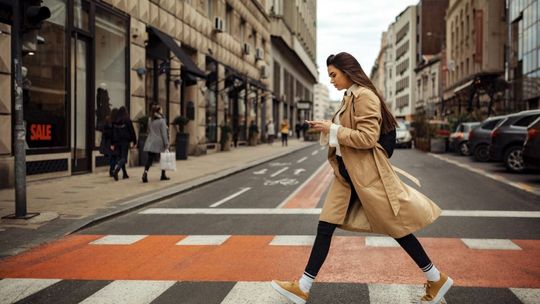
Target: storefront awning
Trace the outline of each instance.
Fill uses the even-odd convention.
[[[206,78],[205,72],[198,68],[191,58],[172,38],[159,30],[149,25],[148,31],[156,35],[169,49],[181,62],[183,66],[183,70],[198,77],[202,78]]]
[[[474,80],[470,80],[463,84],[453,90],[454,93],[456,93],[468,87],[472,84]]]

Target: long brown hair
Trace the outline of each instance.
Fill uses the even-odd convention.
[[[326,61],[327,66],[332,65],[341,71],[349,77],[353,83],[366,88],[376,94],[380,101],[381,107],[382,124],[381,125],[381,135],[389,132],[396,128],[397,122],[386,105],[382,97],[371,81],[367,76],[358,62],[351,54],[344,52],[337,53],[339,54],[329,56]]]

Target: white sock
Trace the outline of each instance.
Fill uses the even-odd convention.
[[[310,293],[309,292],[315,279],[314,277],[306,273],[304,273],[300,279],[299,282],[299,286],[302,291],[306,293]]]
[[[438,269],[431,263],[429,265],[425,266],[422,270],[427,280],[430,281],[435,282],[440,280],[440,273]]]

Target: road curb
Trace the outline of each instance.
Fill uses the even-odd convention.
[[[69,235],[86,228],[96,225],[109,219],[144,207],[156,202],[210,183],[220,179],[251,168],[280,157],[285,156],[313,146],[317,143],[313,143],[276,154],[241,165],[231,167],[231,168],[191,180],[175,184],[164,189],[150,191],[135,198],[118,200],[112,203],[119,209],[114,210],[85,219],[71,225],[63,235]]]

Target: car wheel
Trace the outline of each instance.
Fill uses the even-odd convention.
[[[522,172],[524,169],[524,165],[522,151],[523,153],[523,148],[519,146],[515,146],[510,148],[506,151],[504,159],[506,168],[511,171],[514,172]]]
[[[488,145],[478,145],[474,150],[474,159],[480,162],[485,162],[489,161],[489,149]]]
[[[467,142],[466,141],[459,143],[459,151],[461,155],[466,156],[470,155],[469,147]]]

